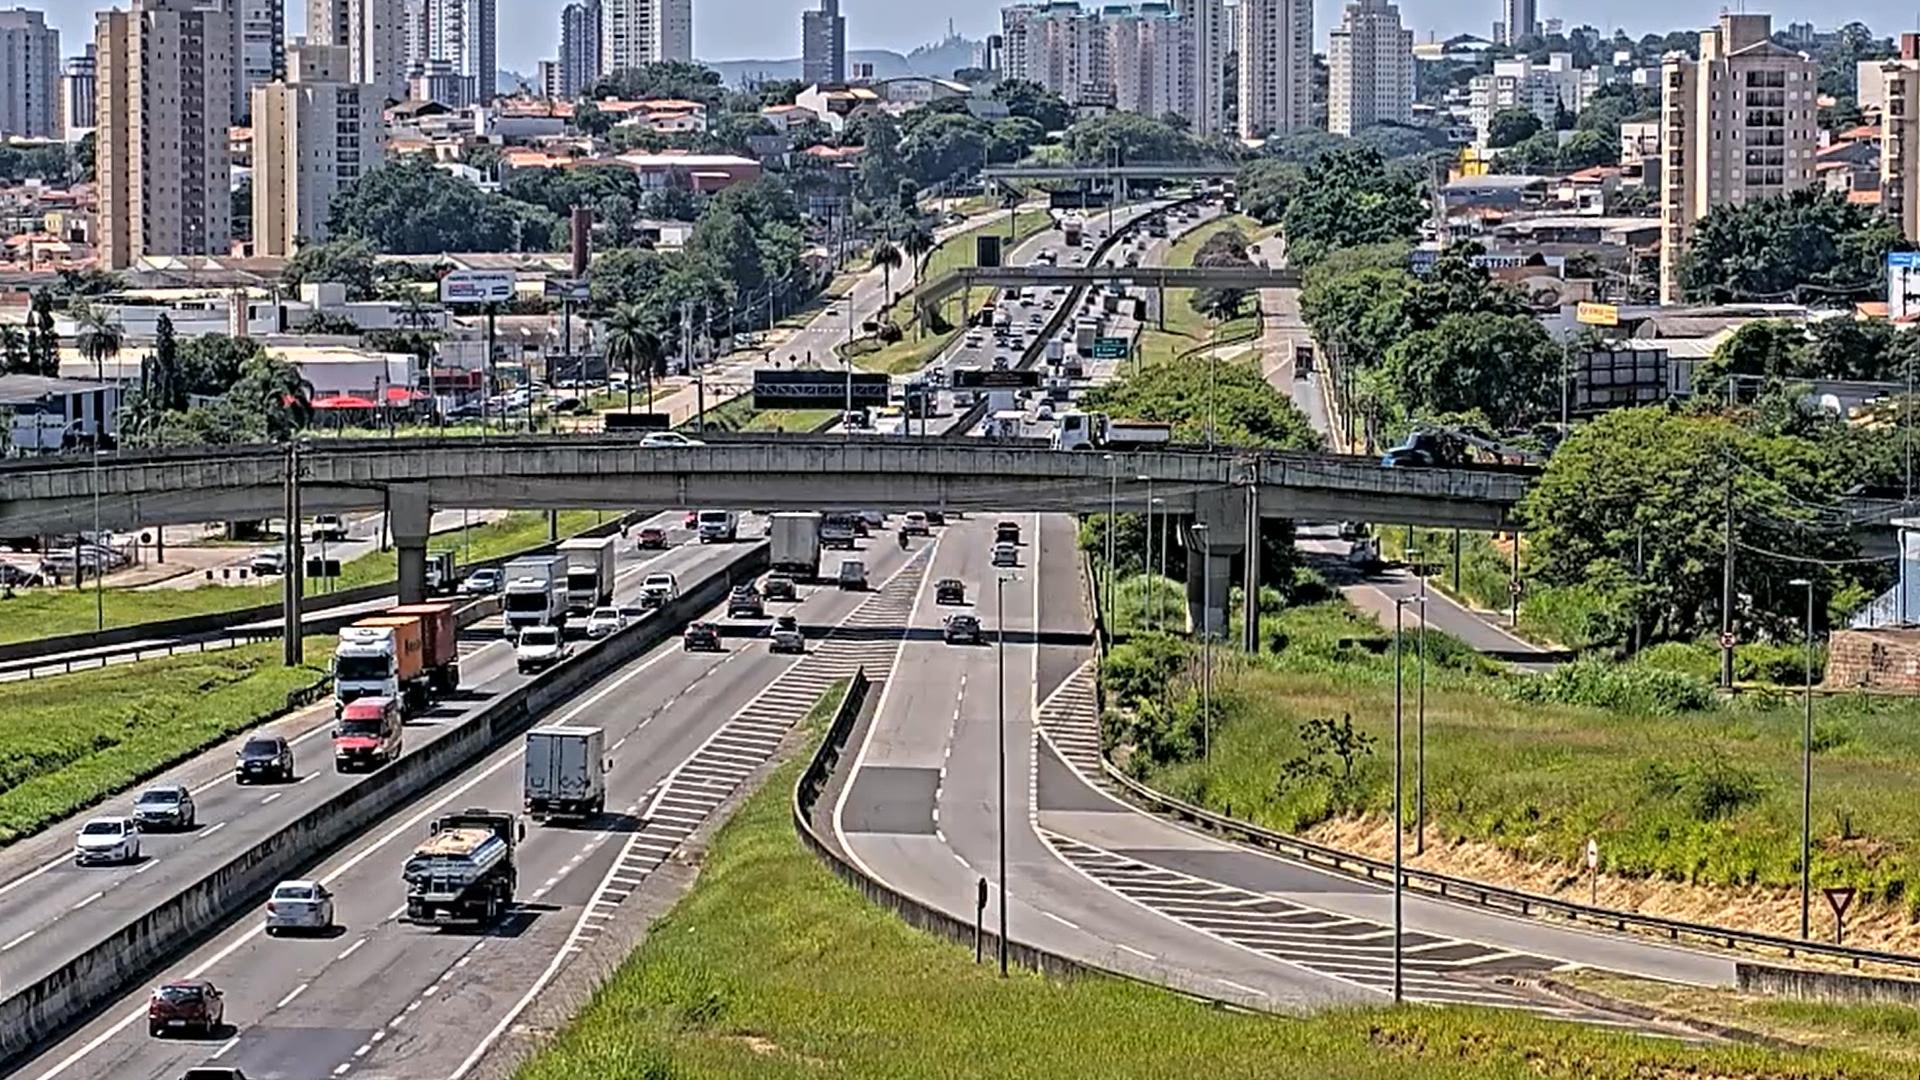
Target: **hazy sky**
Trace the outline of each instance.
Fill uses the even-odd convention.
[[[978,38],[997,25],[1002,0],[842,0],[851,47],[905,50],[943,37],[949,17],[961,34]],[[695,47],[698,57],[713,59],[773,59],[798,55],[800,10],[814,5],[806,0],[695,0]],[[1623,24],[1633,35],[1709,25],[1727,4],[1722,0],[1623,0],[1600,9],[1589,3],[1541,0],[1540,18],[1563,17],[1572,25],[1604,18],[1603,31]],[[538,61],[557,53],[558,13],[565,0],[500,0],[501,65],[531,76]],[[1864,20],[1885,36],[1916,27],[1912,5],[1899,5],[1890,0],[1865,0],[1838,8],[1808,0],[1792,0],[1770,6],[1777,25],[1804,19],[1825,27],[1850,19]],[[1501,9],[1497,0],[1400,0],[1404,20],[1420,40],[1462,32],[1486,33]],[[62,50],[71,55],[91,39],[92,12],[114,6],[104,0],[3,0],[7,4],[42,8],[62,31]],[[1343,0],[1316,0],[1315,38],[1324,46],[1328,27],[1337,24]],[[290,34],[303,33],[305,0],[287,0]],[[1748,10],[1767,10],[1763,0],[1747,5]]]

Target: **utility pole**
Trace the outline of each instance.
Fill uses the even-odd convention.
[[[996,646],[998,673],[997,705],[999,813],[998,873],[999,877],[999,931],[998,954],[1000,974],[1004,979],[1008,972],[1007,834],[1008,830],[1006,730],[1006,670],[1005,655],[1006,629],[1004,613],[1004,587],[1010,578],[1003,574],[996,577]]]
[[[1733,619],[1735,546],[1733,449],[1730,445],[1726,450],[1725,470],[1723,579],[1722,583],[1720,649],[1721,653],[1720,684],[1723,690],[1731,690],[1734,674],[1734,624]],[[1729,375],[1727,386],[1727,407],[1730,415],[1735,402],[1736,394],[1735,376]]]
[[[299,442],[290,441],[287,448],[284,505],[285,520],[283,542],[284,557],[283,588],[283,664],[289,667],[300,666],[304,660],[301,602],[304,588],[304,567],[302,559],[301,530],[302,515],[300,481],[302,466]]]

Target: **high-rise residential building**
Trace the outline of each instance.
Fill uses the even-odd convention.
[[[1475,127],[1478,145],[1486,145],[1493,115],[1504,110],[1523,109],[1532,112],[1546,130],[1554,130],[1559,113],[1578,114],[1602,83],[1600,68],[1575,69],[1571,53],[1553,53],[1542,63],[1524,55],[1508,60],[1496,61],[1491,72],[1473,76],[1469,83],[1469,118]]]
[[[407,95],[407,49],[406,8],[401,0],[308,0],[307,45],[346,47],[349,51],[351,81],[372,85],[389,100],[404,100]]]
[[[1496,24],[1498,43],[1513,46],[1527,38],[1537,36],[1537,0],[1503,0],[1503,16],[1501,22]]]
[[[401,18],[403,23],[402,44],[403,68],[408,75],[422,69],[430,58],[429,45],[428,0],[401,0]]]
[[[1240,0],[1239,72],[1239,134],[1244,141],[1289,134],[1310,127],[1312,112],[1312,0]]]
[[[1183,0],[1178,5],[1155,1],[1136,5],[1108,4],[1093,10],[1068,2],[1013,6],[1002,9],[1001,60],[1004,77],[1036,82],[1077,107],[1110,108],[1156,116],[1181,116],[1196,134],[1209,135],[1219,131],[1224,109],[1224,87],[1219,78],[1225,55],[1216,48],[1224,39],[1224,18],[1218,0]]]
[[[1227,61],[1235,46],[1229,8],[1220,0],[1173,0],[1173,9],[1191,28],[1184,41],[1188,54],[1183,61],[1190,76],[1186,100],[1179,112],[1189,123],[1194,134],[1209,137],[1225,129],[1225,104],[1228,75]]]
[[[1877,69],[1874,96],[1868,98],[1868,81],[1862,78],[1860,105],[1870,110],[1878,106],[1881,133],[1880,174],[1881,208],[1909,240],[1920,237],[1920,147],[1920,33],[1901,33],[1897,58],[1873,62]]]
[[[59,31],[47,26],[42,12],[23,8],[0,11],[0,137],[16,136],[38,139],[59,138],[62,132],[60,102],[61,76]]]
[[[497,72],[497,0],[428,0],[426,21],[429,60],[447,63],[455,75],[470,82],[469,100],[478,103],[490,101],[496,95]]]
[[[1722,13],[1718,26],[1701,32],[1698,61],[1678,52],[1667,55],[1662,68],[1663,179],[1662,185],[1661,303],[1680,302],[1679,267],[1694,225],[1713,209],[1783,195],[1813,184],[1818,137],[1818,65],[1806,55],[1773,43],[1769,15]]]
[[[232,34],[233,77],[232,94],[232,121],[243,126],[249,122],[252,90],[275,80],[284,78],[286,73],[285,0],[227,0]]]
[[[819,9],[802,12],[802,82],[809,85],[840,84],[846,82],[846,22],[839,9],[839,0],[820,0]]]
[[[672,61],[691,62],[693,33],[692,0],[602,0],[601,31],[602,35],[601,60],[604,72],[612,72],[649,63]]]
[[[1150,116],[1186,115],[1192,104],[1192,86],[1200,74],[1192,70],[1194,29],[1165,5],[1149,4],[1129,9],[1106,9],[1099,21],[1104,37],[1105,82],[1110,86],[1113,109]]]
[[[549,89],[549,97],[572,100],[586,93],[602,74],[600,60],[600,32],[601,10],[600,0],[587,0],[567,4],[561,13],[561,42],[553,85]]]
[[[70,141],[78,139],[86,132],[95,128],[97,111],[96,47],[89,43],[84,54],[67,59],[61,80],[60,99],[61,125],[64,137]]]
[[[98,243],[101,263],[106,269],[124,269],[145,255],[227,255],[231,245],[229,128],[232,82],[232,31],[227,7],[202,0],[132,0],[131,11],[112,10],[99,14],[96,22]]]
[[[1331,32],[1329,44],[1329,129],[1336,134],[1351,136],[1359,130],[1383,122],[1410,124],[1414,90],[1413,32],[1402,27],[1398,6],[1386,0],[1354,0],[1344,8],[1342,24]]]
[[[351,49],[341,46],[304,46],[291,49],[286,78],[253,91],[253,236],[256,255],[290,257],[304,244],[325,241],[329,204],[334,195],[381,161],[384,151],[384,94],[373,85],[354,82]]]

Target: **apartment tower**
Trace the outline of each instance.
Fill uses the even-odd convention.
[[[601,32],[602,36],[601,57],[605,71],[613,72],[655,62],[692,60],[692,0],[602,0]]]
[[[469,90],[466,101],[485,104],[496,96],[498,43],[497,36],[497,0],[428,0],[426,18],[428,60],[446,63],[454,76],[464,81]]]
[[[839,0],[821,0],[819,9],[802,12],[802,82],[807,85],[833,85],[845,83],[847,70],[846,53],[845,20],[839,9]]]
[[[568,3],[561,14],[561,41],[554,86],[550,88],[550,96],[566,99],[573,99],[585,94],[601,76],[600,0]]]
[[[341,46],[303,46],[290,51],[287,79],[254,90],[252,108],[254,118],[253,235],[257,256],[292,257],[303,244],[325,240],[329,204],[334,195],[381,161],[385,144],[383,119],[384,95],[373,85],[353,82],[351,49]]]
[[[97,119],[97,81],[96,48],[89,42],[84,53],[67,59],[61,80],[60,101],[62,133],[64,138],[73,139],[80,133],[96,128]]]
[[[386,100],[398,101],[406,99],[408,67],[406,53],[408,38],[405,21],[407,10],[402,0],[308,0],[307,45],[346,47],[349,51],[349,81],[374,86]]]
[[[1255,140],[1304,130],[1312,124],[1312,0],[1241,0],[1239,43],[1239,135],[1244,140]]]
[[[251,94],[255,88],[286,77],[285,0],[227,0],[229,8],[233,58],[232,119],[236,125],[246,125],[250,120]]]
[[[1413,32],[1402,27],[1398,6],[1386,0],[1355,0],[1344,8],[1342,24],[1331,32],[1329,50],[1329,129],[1336,134],[1350,136],[1365,128],[1383,122],[1410,124],[1414,90]]]
[[[61,57],[58,30],[47,27],[42,12],[22,8],[0,11],[0,138],[16,136],[33,139],[59,138],[63,131],[60,105]]]

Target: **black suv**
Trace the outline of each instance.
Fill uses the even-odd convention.
[[[683,648],[687,651],[721,651],[721,638],[718,627],[710,622],[695,622],[687,626],[683,636]]]
[[[295,779],[294,755],[290,745],[285,738],[278,736],[255,736],[250,738],[237,753],[235,771],[237,783],[246,783],[258,780],[291,781]]]
[[[794,601],[797,596],[797,589],[792,577],[782,574],[772,574],[765,578],[761,587],[761,593],[764,600],[780,599],[786,601]]]
[[[1008,543],[1019,544],[1021,532],[1019,524],[1012,521],[1004,520],[996,523],[995,538],[995,543]]]
[[[948,578],[939,580],[935,586],[935,593],[936,603],[941,605],[958,604],[966,604],[964,583],[958,579]]]
[[[964,642],[968,644],[980,644],[982,640],[982,633],[979,620],[975,615],[964,613],[957,613],[947,617],[944,624],[943,636],[946,643],[953,644]]]
[[[765,614],[764,606],[760,592],[751,583],[734,588],[728,600],[727,613],[728,618],[763,618]]]

